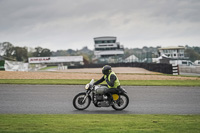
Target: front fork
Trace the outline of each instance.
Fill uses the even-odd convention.
[[[83,104],[90,93],[92,91],[88,90],[86,91],[86,95],[85,95],[83,100],[82,102]]]

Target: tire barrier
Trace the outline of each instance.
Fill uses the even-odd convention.
[[[172,67],[173,71],[172,69],[173,75],[179,75],[179,66],[177,65],[172,65]]]

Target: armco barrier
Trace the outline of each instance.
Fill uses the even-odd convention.
[[[111,64],[113,63],[109,64],[91,64],[80,66],[68,66],[69,70],[71,68],[101,68],[105,65],[109,65],[113,67],[138,67],[146,69],[150,71],[158,72],[168,74],[172,74],[172,65],[170,64],[158,63],[160,64],[152,63],[141,63],[136,62],[132,63],[115,63]]]

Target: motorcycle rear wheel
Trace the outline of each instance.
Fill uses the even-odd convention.
[[[89,106],[91,102],[91,98],[89,94],[88,98],[87,96],[84,102],[82,102],[84,98],[86,95],[86,94],[87,93],[83,92],[78,94],[74,97],[73,102],[73,106],[78,110],[83,110],[89,107]]]
[[[125,94],[120,94],[120,98],[116,101],[114,103],[112,106],[112,108],[119,111],[124,109],[128,106],[129,102],[129,97]]]

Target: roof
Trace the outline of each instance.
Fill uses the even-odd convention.
[[[116,37],[112,36],[104,36],[100,37],[95,37],[94,40],[114,40],[112,39],[116,40]]]
[[[167,50],[180,49],[185,49],[185,47],[181,47],[177,46],[179,47],[174,46],[170,46],[170,47],[159,48],[159,50]]]
[[[139,59],[134,55],[131,55],[125,59],[132,59],[130,60],[135,59]]]

